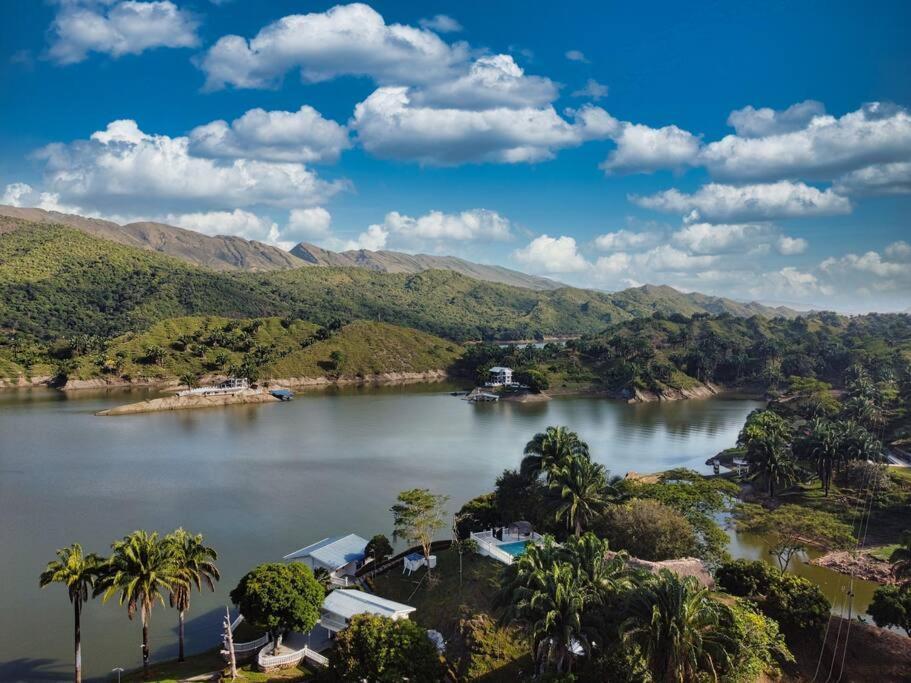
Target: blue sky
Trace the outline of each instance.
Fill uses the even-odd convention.
[[[648,282],[739,298],[852,311],[907,309],[911,304],[911,7],[905,2],[771,2],[735,7],[731,3],[499,2],[376,2],[366,5],[274,0],[134,0],[6,0],[0,13],[0,203],[36,206],[126,221],[152,218],[214,234],[236,234],[288,247],[304,239],[335,249],[364,247],[451,254],[555,277],[568,283],[610,290]]]

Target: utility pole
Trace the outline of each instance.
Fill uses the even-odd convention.
[[[229,656],[230,664],[231,679],[233,680],[237,678],[236,660],[235,655],[229,608],[226,605],[226,614],[224,624],[225,625],[226,641]]]

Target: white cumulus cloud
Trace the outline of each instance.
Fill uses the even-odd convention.
[[[602,84],[595,80],[590,78],[583,87],[573,92],[571,96],[575,97],[588,98],[594,100],[599,100],[605,98],[608,94],[609,89],[607,85]]]
[[[774,110],[768,107],[756,108],[749,106],[732,112],[729,116],[727,121],[729,125],[733,127],[739,136],[748,138],[761,137],[791,132],[805,128],[814,118],[825,114],[825,108],[822,103],[812,100],[808,100],[792,105],[784,110]]]
[[[110,122],[105,130],[94,133],[89,139],[48,145],[34,155],[45,162],[45,189],[58,195],[61,201],[110,213],[142,213],[151,210],[159,211],[162,203],[175,207],[184,205],[195,210],[241,208],[259,204],[288,208],[318,205],[347,186],[343,181],[325,182],[301,163],[278,163],[244,159],[224,161],[195,157],[190,154],[188,138],[144,133],[132,119]]]
[[[308,240],[322,240],[328,238],[331,233],[331,213],[323,207],[311,207],[300,209],[292,209],[289,213],[289,218],[286,226],[282,233],[282,239],[295,243]]]
[[[121,1],[103,0],[60,0],[58,12],[50,28],[51,42],[49,49],[49,56],[60,64],[70,64],[83,61],[91,51],[118,57],[129,54],[138,54],[148,49],[159,47],[184,48],[197,46],[199,42],[196,31],[198,22],[191,13],[181,10],[171,0],[153,1],[125,0]]]
[[[416,161],[427,164],[448,165],[470,162],[491,162],[512,163],[533,162],[551,158],[558,149],[576,146],[589,139],[603,138],[612,119],[602,110],[598,113],[589,108],[577,112],[573,123],[564,119],[551,107],[511,109],[504,107],[476,111],[418,106],[413,101],[409,89],[405,87],[384,87],[377,90],[356,106],[352,124],[360,142],[367,151],[381,157]]]
[[[456,19],[444,14],[438,14],[433,17],[419,20],[419,24],[424,28],[439,33],[444,33],[457,32],[461,31],[463,27]]]
[[[895,162],[884,164],[876,164],[852,171],[838,178],[835,183],[834,188],[837,192],[852,195],[888,195],[911,194],[911,162]]]
[[[905,108],[875,101],[840,117],[821,115],[813,116],[802,129],[753,137],[731,135],[707,145],[699,158],[714,177],[721,179],[754,180],[789,178],[830,179],[844,173],[875,164],[908,161],[911,157],[911,116]]]
[[[205,72],[207,89],[218,89],[229,85],[240,88],[275,87],[289,70],[296,69],[305,82],[319,82],[343,75],[367,76],[381,83],[409,84],[434,82],[452,74],[455,68],[467,62],[469,50],[463,42],[449,45],[431,30],[399,24],[387,24],[381,15],[366,4],[338,5],[326,11],[286,16],[264,27],[251,40],[234,34],[222,37],[199,59],[199,66]]]
[[[237,236],[250,240],[273,243],[279,239],[279,229],[276,223],[251,212],[239,209],[230,211],[193,212],[182,214],[169,214],[164,218],[164,222],[213,236],[218,235],[230,235]]]
[[[600,166],[607,173],[647,173],[666,168],[681,169],[694,163],[700,150],[700,139],[692,134],[673,125],[655,129],[641,124],[623,123],[619,133],[613,136],[617,146]]]
[[[589,269],[590,265],[583,256],[579,253],[575,239],[569,236],[551,237],[545,234],[531,241],[526,247],[517,250],[512,254],[515,259],[533,271],[550,274],[575,273]]]
[[[807,240],[800,238],[796,238],[785,235],[781,235],[776,242],[776,248],[779,253],[787,256],[800,254],[807,250],[808,244]]]
[[[297,111],[267,111],[261,108],[251,109],[230,123],[219,120],[194,128],[189,135],[190,144],[189,150],[193,155],[216,158],[243,158],[282,162],[297,162],[308,163],[333,161],[337,160],[341,152],[351,146],[346,128],[334,121],[323,118],[320,113],[310,106],[304,105]]]
[[[496,212],[483,209],[471,209],[455,214],[449,214],[438,211],[433,211],[418,217],[412,217],[394,211],[387,214],[381,227],[388,233],[394,233],[404,238],[411,238],[423,240],[448,240],[465,241],[476,240],[503,241],[511,238],[510,221]]]
[[[622,250],[635,249],[645,247],[655,242],[660,236],[650,231],[636,232],[622,229],[617,231],[607,233],[597,236],[594,241],[597,248],[604,251]]]
[[[773,183],[746,185],[731,185],[712,183],[702,186],[696,193],[688,194],[672,189],[648,196],[630,196],[631,200],[639,206],[660,211],[690,215],[690,220],[718,221],[755,220],[834,215],[849,213],[852,207],[848,199],[837,194],[831,189],[821,190],[803,183],[787,181]]]

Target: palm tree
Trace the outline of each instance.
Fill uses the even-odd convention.
[[[559,674],[571,670],[573,662],[579,654],[587,654],[589,649],[587,638],[583,631],[582,621],[586,606],[590,599],[591,593],[578,569],[569,563],[558,563],[541,573],[536,587],[525,599],[519,610],[530,624],[530,629],[535,656],[541,671],[551,663]]]
[[[736,642],[730,609],[710,597],[708,590],[701,587],[695,577],[682,578],[663,568],[657,577],[641,585],[635,592],[629,607],[630,614],[621,627],[624,641],[639,647],[655,680],[670,683],[685,683],[703,678],[699,674],[708,673],[711,679],[718,680],[719,672],[729,667]]]
[[[899,541],[899,547],[894,550],[891,554],[889,560],[892,565],[891,570],[896,579],[903,583],[907,582],[911,582],[911,530],[905,530],[901,535]]]
[[[556,495],[555,516],[556,521],[565,520],[568,529],[573,530],[576,537],[581,536],[583,525],[587,525],[608,505],[604,493],[606,485],[605,469],[602,465],[593,462],[587,457],[572,456],[560,467],[551,473],[550,489]]]
[[[61,583],[66,585],[70,601],[74,610],[74,682],[80,683],[82,678],[81,653],[81,613],[83,604],[89,599],[89,591],[94,588],[105,559],[94,553],[85,554],[79,543],[57,550],[57,559],[48,563],[46,569],[40,574],[39,585],[44,587],[53,583]]]
[[[221,578],[216,564],[217,554],[215,550],[205,545],[201,534],[192,535],[182,528],[179,528],[165,538],[165,543],[169,544],[173,553],[176,576],[181,580],[173,582],[169,597],[170,606],[178,610],[178,628],[179,646],[178,661],[184,661],[184,634],[185,614],[190,606],[190,596],[193,585],[200,591],[203,584],[214,592],[214,583]]]
[[[113,553],[109,559],[104,573],[95,590],[95,594],[102,594],[104,603],[115,594],[119,592],[119,604],[127,606],[128,616],[131,621],[138,609],[142,625],[142,653],[144,670],[148,670],[150,655],[148,632],[152,609],[157,601],[164,605],[164,592],[174,593],[184,580],[178,573],[172,544],[159,539],[157,532],[151,533],[139,530],[112,544]]]
[[[766,481],[770,498],[774,498],[776,486],[792,484],[797,478],[797,471],[788,447],[791,431],[788,422],[770,410],[755,410],[748,416],[745,425],[738,438],[738,444],[746,448],[751,473],[754,478],[760,478]]]
[[[531,480],[545,474],[549,480],[551,472],[563,466],[571,456],[589,457],[589,447],[576,433],[564,427],[548,427],[545,432],[536,434],[525,446],[523,459],[520,466],[520,472]]]
[[[814,418],[807,426],[805,431],[796,438],[794,445],[794,451],[798,458],[813,462],[824,491],[824,495],[828,497],[835,464],[841,455],[836,431],[832,423],[822,418]]]

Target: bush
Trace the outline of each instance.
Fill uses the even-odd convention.
[[[760,680],[765,676],[777,676],[781,662],[793,662],[794,658],[788,648],[776,622],[757,611],[748,603],[738,600],[731,610],[733,617],[737,648],[732,669],[722,680],[745,683]]]
[[[763,561],[752,561],[739,559],[734,561],[722,564],[716,571],[715,576],[718,585],[724,590],[732,595],[740,597],[753,597],[766,594],[770,585],[776,578],[772,567]]]
[[[831,605],[817,585],[804,578],[783,572],[761,561],[737,560],[721,565],[716,572],[716,579],[720,587],[731,594],[756,602],[762,612],[776,621],[787,636],[792,639],[805,639],[810,635],[820,636],[830,614]]]
[[[886,585],[877,588],[873,595],[873,599],[867,610],[879,627],[900,627],[911,637],[911,586]]]
[[[500,516],[496,500],[496,494],[488,493],[477,497],[465,503],[456,515],[456,527],[459,538],[467,538],[471,532],[477,532],[491,529],[504,523]]]
[[[821,637],[822,632],[830,616],[831,605],[817,585],[802,577],[776,572],[765,599],[761,605],[763,612],[777,621],[787,636],[795,639],[806,640],[812,636]]]
[[[626,504],[611,506],[595,524],[596,534],[608,540],[613,550],[625,550],[634,557],[651,561],[657,561],[692,556],[697,548],[696,534],[691,524],[681,513],[658,501],[649,499],[635,499]]]
[[[435,645],[429,639],[425,630],[409,619],[395,620],[375,615],[362,614],[352,617],[349,627],[338,633],[335,646],[330,655],[330,670],[339,680],[352,681],[398,682],[406,678],[411,681],[432,683],[443,679],[443,667]]]

